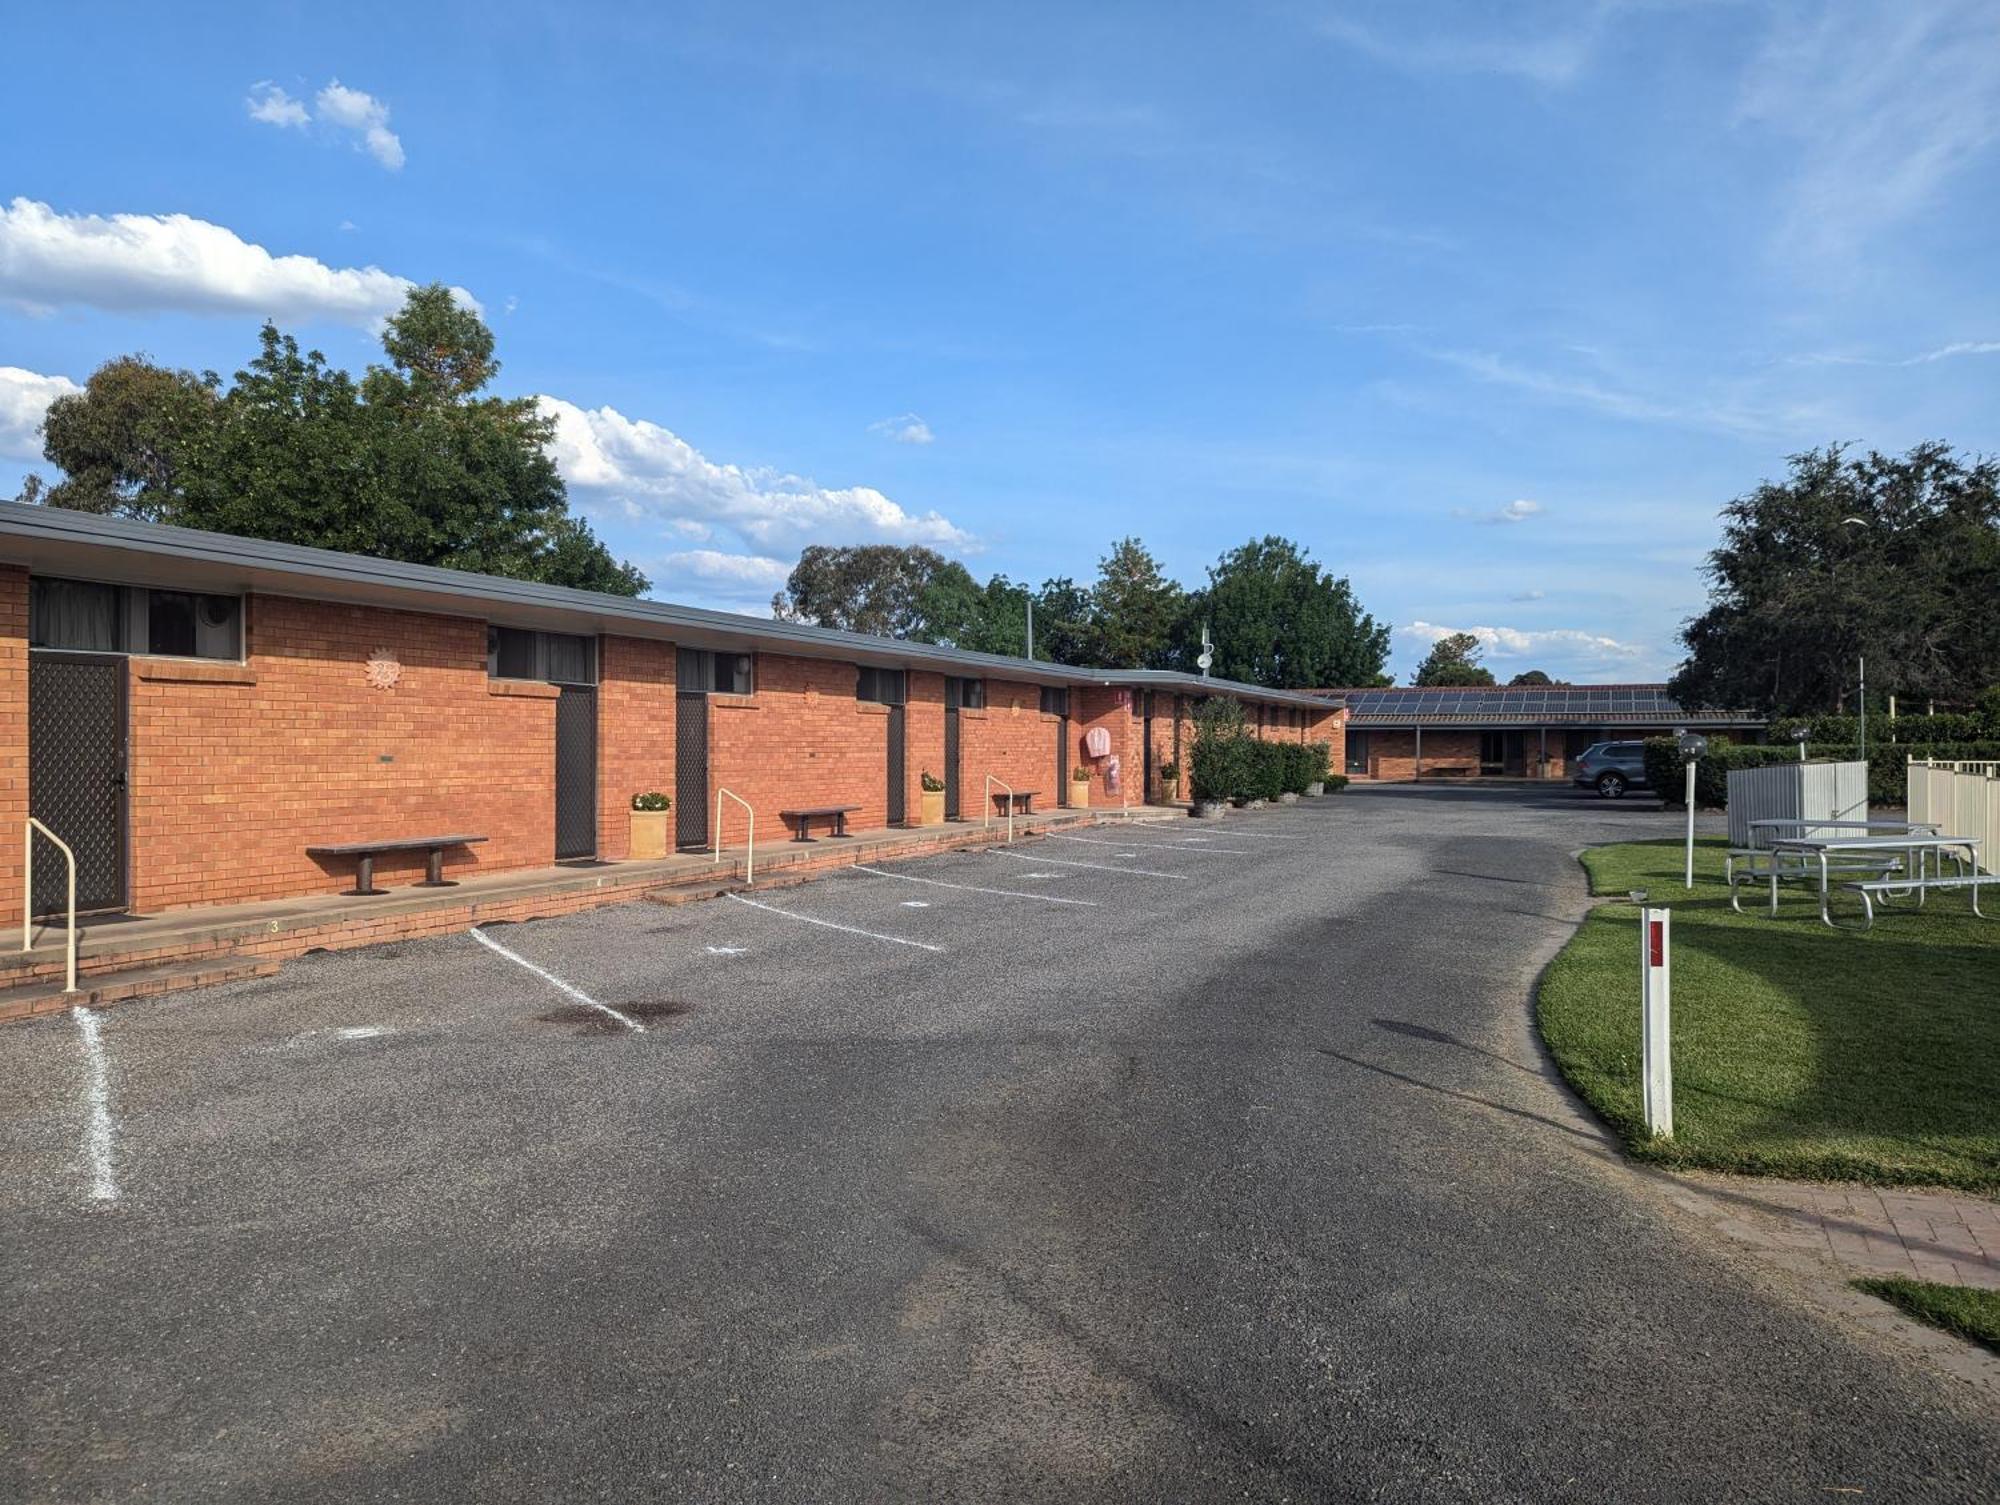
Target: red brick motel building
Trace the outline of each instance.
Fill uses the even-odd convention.
[[[1430,778],[1491,778],[1566,779],[1573,760],[1595,742],[1636,740],[1690,729],[1746,741],[1763,739],[1764,721],[1746,712],[1688,712],[1675,701],[1664,683],[1485,687],[1395,687],[1321,691],[1346,707],[1347,714],[1343,753],[1336,765],[1354,779],[1405,781]]]
[[[1087,670],[33,506],[0,503],[1,802],[0,905],[20,913],[21,833],[33,814],[77,850],[80,911],[141,913],[337,892],[353,885],[353,863],[310,857],[307,847],[466,832],[488,838],[447,854],[451,877],[627,858],[632,795],[657,790],[674,796],[674,842],[688,850],[709,843],[717,790],[730,790],[754,807],[760,847],[785,833],[782,810],[851,804],[853,830],[916,824],[924,773],[945,780],[951,815],[982,819],[989,773],[1049,807],[1068,803],[1073,768],[1086,768],[1092,808],[1138,805],[1160,796],[1160,765],[1184,761],[1199,698],[1231,696],[1260,737],[1329,742],[1341,767],[1343,707],[1338,699],[1163,672]],[[61,861],[36,861],[36,910],[61,909]],[[423,877],[424,853],[382,858],[375,881],[389,887]]]

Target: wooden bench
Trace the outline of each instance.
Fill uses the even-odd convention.
[[[1016,791],[994,790],[991,795],[996,807],[996,812],[1003,815],[1009,813],[1011,807],[1022,814],[1033,814],[1033,802],[1040,792],[1035,790],[1020,790]]]
[[[476,834],[453,834],[440,836],[310,846],[305,849],[308,856],[314,858],[354,857],[358,859],[356,887],[342,892],[350,896],[374,896],[388,891],[373,886],[374,861],[381,854],[422,850],[427,852],[427,877],[416,886],[431,887],[456,886],[456,880],[445,880],[442,871],[444,851],[448,848],[486,842],[488,837]]]
[[[862,807],[855,805],[830,805],[780,810],[781,819],[796,822],[797,832],[793,839],[796,843],[817,841],[809,833],[809,824],[815,818],[825,818],[831,821],[831,835],[836,838],[847,838],[846,815]]]

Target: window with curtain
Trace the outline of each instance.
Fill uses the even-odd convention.
[[[30,583],[29,643],[31,647],[103,652],[122,652],[122,611],[124,592],[120,587],[97,583],[52,579],[33,579]]]
[[[904,671],[869,667],[858,668],[856,699],[862,701],[887,704],[903,704],[906,699],[906,681]]]

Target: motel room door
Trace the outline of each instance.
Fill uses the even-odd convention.
[[[963,695],[963,681],[957,677],[947,676],[945,682],[944,763],[944,814],[947,822],[961,819],[960,728],[960,711]]]
[[[886,823],[892,827],[903,826],[907,820],[906,795],[906,706],[898,701],[887,705],[886,758],[886,788],[885,811]]]
[[[676,696],[676,769],[675,773],[676,845],[683,850],[706,847],[708,838],[707,815],[709,774],[709,727],[707,692],[680,690]]]
[[[127,905],[127,661],[123,656],[39,651],[30,653],[28,810],[74,849],[79,913],[121,910]],[[34,911],[37,915],[64,912],[67,906],[67,867],[59,850],[38,834],[35,843]]]
[[[597,849],[597,698],[595,685],[562,684],[556,706],[555,791],[555,855],[558,861],[595,857]]]

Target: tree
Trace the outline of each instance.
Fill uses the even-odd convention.
[[[1770,714],[1844,709],[1858,678],[1858,661],[1865,656],[1871,690],[1962,704],[1976,696],[2000,660],[2000,621],[1991,606],[2000,596],[2000,461],[1960,459],[1943,443],[1931,442],[1897,458],[1873,452],[1853,458],[1838,445],[1792,457],[1786,480],[1766,483],[1725,507],[1723,541],[1708,558],[1709,606],[1682,629],[1688,657],[1672,680],[1676,696],[1686,705],[1748,709]]]
[[[1164,668],[1184,611],[1184,592],[1178,583],[1166,577],[1159,564],[1135,536],[1119,540],[1100,562],[1098,580],[1090,592],[1091,612],[1101,665],[1113,668]]]
[[[112,361],[95,372],[83,392],[56,399],[44,424],[45,453],[66,475],[47,495],[48,504],[141,517],[209,530],[627,595],[645,590],[645,576],[616,560],[568,506],[566,488],[547,449],[553,426],[532,400],[479,396],[498,370],[490,330],[440,285],[415,289],[383,334],[387,365],[371,367],[360,384],[268,323],[261,329],[259,353],[225,391],[216,375],[166,370],[135,356]]]
[[[91,374],[82,391],[55,398],[43,418],[44,455],[65,472],[64,478],[38,495],[46,505],[153,520],[163,520],[178,503],[183,472],[203,451],[217,422],[219,376],[160,367],[135,354],[111,359]]]
[[[1020,655],[1026,648],[1028,589],[997,573],[982,587],[962,564],[949,561],[936,573],[920,595],[918,606],[919,623],[910,635],[918,640],[979,652]]]
[[[965,577],[961,589],[976,589],[968,573],[931,549],[918,546],[873,545],[842,547],[811,545],[803,551],[782,592],[773,597],[772,614],[780,619],[884,636],[907,638],[915,636],[925,625],[924,604],[926,593],[948,568]],[[941,608],[940,597],[932,596],[932,608]]]
[[[1045,581],[1035,595],[1035,656],[1051,663],[1075,666],[1093,666],[1103,661],[1092,593],[1068,577],[1056,577]]]
[[[1378,681],[1389,652],[1389,631],[1361,609],[1346,578],[1332,577],[1289,540],[1269,535],[1232,550],[1210,569],[1207,589],[1191,602],[1185,620],[1194,631],[1203,619],[1209,622],[1215,644],[1214,674],[1282,689],[1367,685]]]
[[[1548,686],[1558,683],[1542,670],[1528,670],[1517,674],[1508,681],[1509,686]]]
[[[1476,663],[1483,649],[1474,634],[1459,632],[1438,639],[1413,676],[1412,684],[1418,686],[1491,686],[1496,682],[1493,673]]]

